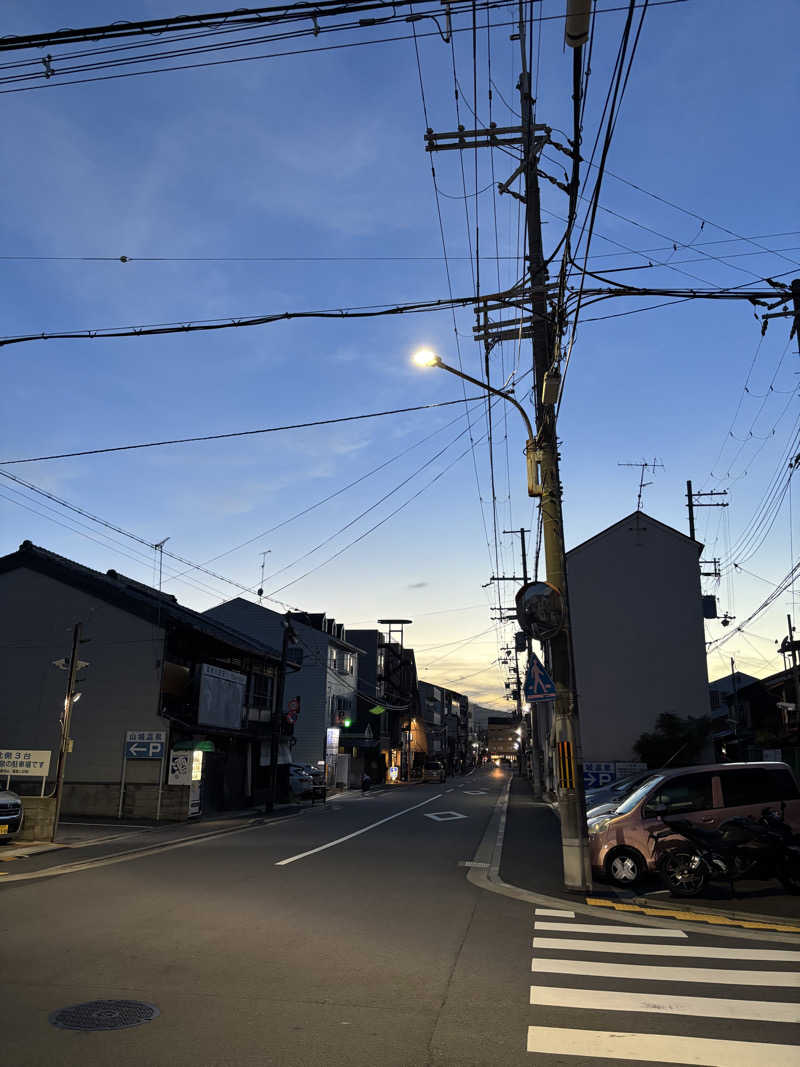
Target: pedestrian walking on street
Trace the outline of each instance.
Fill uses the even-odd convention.
[[[362,774],[361,783],[362,795],[365,795],[371,785],[371,779],[366,772]]]

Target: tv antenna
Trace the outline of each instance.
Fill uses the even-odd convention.
[[[259,605],[262,605],[264,579],[266,556],[271,553],[271,550],[266,550],[259,554],[261,555],[260,580],[259,587],[257,591]]]
[[[654,483],[653,482],[644,480],[647,471],[651,470],[654,476],[657,469],[664,469],[664,465],[654,458],[653,461],[642,461],[634,463],[618,463],[617,466],[639,468],[640,470],[640,480],[637,499],[637,511],[641,511],[644,488]]]

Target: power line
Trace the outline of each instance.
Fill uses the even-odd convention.
[[[480,397],[466,397],[462,399],[443,402],[436,402],[404,408],[293,424],[243,431],[197,436],[83,450],[31,457],[20,459],[0,460],[0,466],[103,454],[188,443],[237,438],[356,421],[472,402],[484,399]]]
[[[378,305],[291,312],[280,312],[267,315],[244,317],[231,317],[145,325],[145,326],[53,331],[44,331],[34,334],[0,337],[0,347],[33,341],[77,339],[81,340],[110,339],[181,334],[253,327],[297,319],[334,319],[338,320],[382,317],[403,314],[413,314],[473,305],[476,301],[474,296],[470,296],[392,305]]]

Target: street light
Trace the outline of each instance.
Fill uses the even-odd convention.
[[[434,351],[424,347],[411,358],[420,367],[437,366],[490,393],[499,396],[513,404],[522,416],[527,431],[526,462],[528,495],[540,499],[547,582],[563,595],[564,615],[559,632],[548,638],[552,672],[556,690],[554,705],[553,738],[558,756],[557,796],[560,813],[564,880],[567,890],[590,891],[592,884],[580,749],[580,735],[567,590],[566,555],[564,542],[560,482],[553,401],[543,381],[544,390],[537,414],[539,434],[535,435],[528,415],[515,397],[444,363]],[[531,739],[534,744],[535,735],[532,729]]]
[[[436,366],[494,395],[501,397],[514,405],[522,416],[525,424],[527,435],[526,453],[528,454],[529,495],[539,495],[531,492],[531,457],[534,452],[534,432],[529,418],[523,407],[512,394],[495,388],[489,384],[447,364],[432,350],[428,348],[422,348],[413,353],[412,360],[417,366],[424,367]]]

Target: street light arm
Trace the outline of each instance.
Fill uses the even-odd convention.
[[[435,365],[492,394],[501,397],[514,405],[520,413],[525,423],[529,443],[533,441],[535,436],[529,417],[522,406],[515,397],[511,394],[495,388],[485,382],[471,376],[445,363],[438,356]]]

